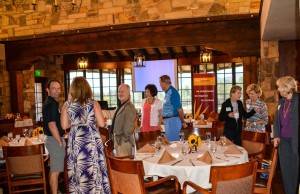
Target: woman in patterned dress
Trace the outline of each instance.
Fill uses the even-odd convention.
[[[249,97],[250,98],[246,100],[246,108],[247,112],[249,112],[254,108],[258,108],[261,110],[260,111],[256,113],[251,117],[247,119],[246,124],[245,130],[248,131],[252,131],[256,132],[265,133],[265,126],[268,122],[268,110],[265,102],[264,102],[259,98],[262,94],[262,90],[260,86],[256,84],[251,84],[247,87],[246,91]]]
[[[61,124],[63,129],[71,128],[68,140],[67,157],[67,164],[69,188],[69,193],[84,194],[107,194],[111,192],[104,151],[98,127],[104,127],[104,120],[100,106],[97,101],[92,99],[92,91],[90,86],[86,79],[82,77],[75,77],[72,82],[70,87],[68,99],[63,106],[61,114]]]

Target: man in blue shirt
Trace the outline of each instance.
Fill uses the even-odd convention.
[[[165,130],[165,134],[166,138],[170,141],[174,141],[179,140],[179,134],[182,127],[182,125],[185,129],[187,126],[186,122],[184,120],[184,113],[182,107],[181,101],[180,100],[180,96],[178,92],[171,84],[171,80],[169,76],[167,75],[162,75],[159,80],[162,90],[165,91],[165,101],[163,105],[162,112],[162,116],[164,120]]]

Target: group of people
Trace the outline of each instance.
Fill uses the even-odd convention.
[[[105,123],[101,108],[97,101],[92,98],[93,94],[90,86],[86,79],[82,77],[75,77],[70,86],[68,95],[68,99],[64,104],[60,112],[58,101],[57,101],[61,93],[61,87],[59,81],[55,80],[50,80],[47,84],[47,88],[48,96],[43,106],[43,128],[46,136],[45,141],[45,145],[49,152],[50,158],[50,166],[49,181],[52,194],[58,193],[58,180],[60,172],[64,172],[64,163],[65,155],[67,155],[68,184],[70,193],[111,193],[111,191],[103,145],[98,129],[98,127],[104,127]],[[159,99],[155,98],[157,94],[157,89],[155,85],[150,84],[146,86],[146,99],[143,100],[143,108],[142,112],[144,116],[142,120],[143,129],[146,131],[151,130],[158,130],[160,126],[161,118],[164,119],[166,127],[166,137],[170,140],[177,140],[182,126],[186,127],[186,125],[178,91],[171,84],[171,80],[168,75],[164,75],[159,78],[161,88],[166,94],[164,105]],[[114,141],[114,145],[116,152],[116,156],[127,156],[132,155],[134,140],[135,123],[136,115],[136,110],[130,99],[130,86],[126,84],[121,84],[118,88],[118,97],[120,104],[115,111],[110,129],[110,134]],[[66,129],[70,129],[67,148],[67,153],[65,150],[66,145],[63,137]],[[159,115],[156,118],[155,114]]]
[[[69,90],[68,99],[62,107],[61,114],[57,100],[61,92],[60,83],[56,80],[49,81],[47,87],[48,96],[43,106],[43,126],[46,137],[45,145],[50,155],[50,169],[49,180],[52,193],[56,194],[58,189],[58,181],[59,173],[64,171],[65,143],[63,137],[66,129],[70,128],[67,152],[67,164],[69,187],[70,193],[111,193],[109,180],[103,146],[99,132],[97,127],[103,127],[105,123],[100,105],[93,98],[91,87],[84,77],[75,77],[72,82]],[[279,101],[274,120],[274,146],[278,147],[281,170],[286,193],[293,194],[298,190],[299,178],[299,114],[299,97],[296,82],[292,77],[287,76],[278,79],[276,83],[281,97]],[[170,76],[164,75],[159,78],[161,88],[165,93],[164,103],[156,97],[157,89],[155,85],[150,84],[145,87],[146,98],[142,100],[142,110],[141,131],[160,130],[160,124],[164,121],[166,138],[171,141],[178,140],[181,127],[188,127],[184,120],[184,115],[178,91],[172,86]],[[246,91],[249,97],[245,109],[240,99],[242,88],[238,86],[233,86],[230,91],[230,98],[223,103],[219,116],[219,120],[224,121],[224,135],[236,144],[241,146],[242,117],[247,118],[245,129],[265,133],[265,126],[268,121],[268,112],[266,104],[261,100],[262,90],[257,84],[250,84]],[[136,113],[136,109],[130,100],[130,86],[122,83],[118,88],[118,98],[120,103],[115,112],[110,129],[110,133],[113,138],[117,156],[126,156],[131,155],[133,150]]]
[[[297,83],[295,79],[289,76],[278,78],[276,83],[280,97],[274,119],[274,147],[278,147],[279,159],[284,186],[286,194],[297,194],[299,189],[299,128],[300,106],[299,101],[300,97],[297,91]],[[268,122],[268,112],[266,104],[259,98],[262,94],[261,88],[257,84],[252,84],[248,86],[246,91],[249,97],[249,98],[246,102],[246,110],[240,100],[242,88],[238,86],[233,86],[230,91],[230,98],[223,103],[219,116],[219,120],[225,121],[224,128],[224,135],[236,144],[241,146],[242,118],[247,118],[245,129],[246,130],[264,133],[265,131],[265,126]]]

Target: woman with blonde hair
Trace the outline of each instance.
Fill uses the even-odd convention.
[[[63,106],[61,114],[61,125],[64,130],[70,128],[70,132],[68,140],[67,157],[67,164],[69,188],[70,193],[110,194],[111,192],[105,157],[101,138],[98,127],[104,127],[104,120],[101,108],[98,102],[92,99],[92,91],[90,86],[86,79],[82,77],[75,77],[70,86],[68,99]]]
[[[260,111],[256,113],[251,117],[247,119],[246,124],[245,130],[250,131],[265,133],[265,126],[268,122],[268,110],[266,104],[259,98],[262,94],[262,90],[259,85],[255,84],[251,84],[247,87],[246,91],[249,97],[250,98],[246,100],[246,111],[249,112],[254,108],[258,108],[261,110]]]
[[[274,147],[278,147],[279,158],[283,181],[286,194],[294,194],[298,193],[299,179],[299,114],[299,93],[297,93],[297,85],[295,79],[289,76],[279,78],[276,82],[277,87],[278,85],[278,91],[282,98],[279,100],[277,110],[275,114],[274,121]]]
[[[242,88],[236,85],[231,87],[230,94],[230,98],[229,98],[224,102],[222,104],[221,110],[219,116],[219,120],[221,121],[225,121],[224,126],[224,135],[230,140],[234,142],[234,144],[242,146],[241,145],[241,140],[242,122],[242,118],[244,117],[249,118],[255,114],[260,109],[256,108],[255,108],[249,112],[246,112],[243,105],[242,101],[240,100]]]

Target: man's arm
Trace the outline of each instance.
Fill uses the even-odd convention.
[[[184,119],[184,114],[183,109],[177,109],[177,111],[179,115],[181,121],[182,123],[182,125],[185,129],[187,126],[187,125]]]
[[[54,121],[51,122],[50,123],[49,121],[48,126],[53,136],[59,144],[59,146],[62,146],[62,140],[59,133],[58,129],[56,125],[56,122]]]

